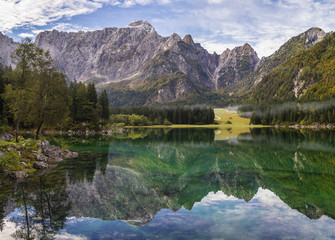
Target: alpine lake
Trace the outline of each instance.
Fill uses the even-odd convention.
[[[0,186],[0,240],[15,239],[335,239],[335,131],[289,130],[269,128],[256,128],[231,137],[231,129],[220,130],[220,134],[227,131],[227,138],[218,137],[218,130],[202,128],[178,129],[131,129],[123,134],[107,137],[50,137],[51,143],[68,148],[79,153],[79,157],[75,159],[65,160],[53,168],[35,175],[22,182],[10,183]]]

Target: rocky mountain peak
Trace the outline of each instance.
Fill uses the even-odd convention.
[[[321,29],[321,28],[314,27],[309,29],[306,32],[301,35],[301,37],[306,38],[305,43],[306,48],[308,48],[314,45],[318,42],[322,41],[327,35],[328,34]]]
[[[142,68],[158,54],[168,49],[181,39],[176,33],[169,37],[163,37],[157,34],[152,25],[146,21],[134,21],[127,26],[122,28],[107,28],[100,30],[84,32],[73,32],[69,33],[59,32],[42,32],[36,37],[35,44],[39,47],[49,51],[58,69],[66,73],[69,80],[75,79],[82,82],[93,81],[97,84],[101,84],[115,82],[132,79],[136,77],[142,72]]]
[[[135,21],[126,26],[126,28],[131,28],[140,29],[144,30],[149,33],[155,32],[155,30],[153,26],[148,22],[144,20],[135,20]]]
[[[189,34],[187,34],[183,39],[184,42],[190,45],[194,45],[194,42],[192,36]]]
[[[255,55],[255,59],[256,57],[258,62],[258,58],[257,54],[253,48],[247,43],[242,46],[235,47],[232,51],[233,52],[236,54],[241,55]]]
[[[254,51],[254,49],[247,43],[246,42],[243,46],[243,49]]]

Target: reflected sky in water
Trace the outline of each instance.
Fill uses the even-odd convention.
[[[51,170],[48,174],[31,178],[25,182],[3,187],[0,196],[2,219],[0,239],[103,239],[335,239],[335,153],[333,148],[335,139],[335,132],[289,132],[266,129],[253,131],[248,135],[241,135],[236,139],[225,141],[214,141],[214,134],[212,130],[189,130],[131,133],[119,139],[53,139],[57,143],[66,144],[81,154],[79,159],[62,162],[57,168]]]
[[[312,220],[297,211],[292,209],[284,203],[274,194],[268,190],[260,189],[249,203],[227,195],[220,191],[216,193],[211,192],[199,203],[195,204],[191,211],[182,208],[176,212],[170,210],[164,209],[158,212],[155,217],[148,225],[140,227],[134,227],[122,221],[102,221],[98,219],[89,219],[85,218],[75,219],[71,219],[67,221],[67,226],[55,239],[65,239],[70,236],[74,236],[79,237],[74,239],[87,239],[112,237],[118,239],[151,239],[155,238],[164,239],[248,239],[330,239],[335,237],[334,219],[324,216],[317,220]]]

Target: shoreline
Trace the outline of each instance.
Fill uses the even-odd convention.
[[[322,124],[304,125],[297,124],[293,125],[270,125],[271,127],[278,128],[298,129],[304,129],[321,130],[335,130],[335,125],[331,124]]]
[[[35,140],[30,138],[26,139],[22,137],[19,138],[19,142],[14,141],[14,136],[8,133],[0,133],[0,172],[3,174],[0,180],[0,186],[2,181],[7,179],[20,180],[28,177],[38,171],[44,171],[55,166],[60,162],[66,159],[79,157],[77,152],[73,152],[66,148],[62,148],[52,145],[46,140]]]

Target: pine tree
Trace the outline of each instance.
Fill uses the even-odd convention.
[[[110,115],[109,108],[109,103],[108,99],[107,92],[106,90],[103,90],[99,97],[99,103],[101,106],[101,114],[100,116],[102,120],[107,121],[108,121]]]
[[[90,103],[91,102],[93,104],[93,108],[95,108],[98,101],[97,96],[96,87],[95,89],[95,84],[93,82],[89,82],[87,86],[87,97]]]

